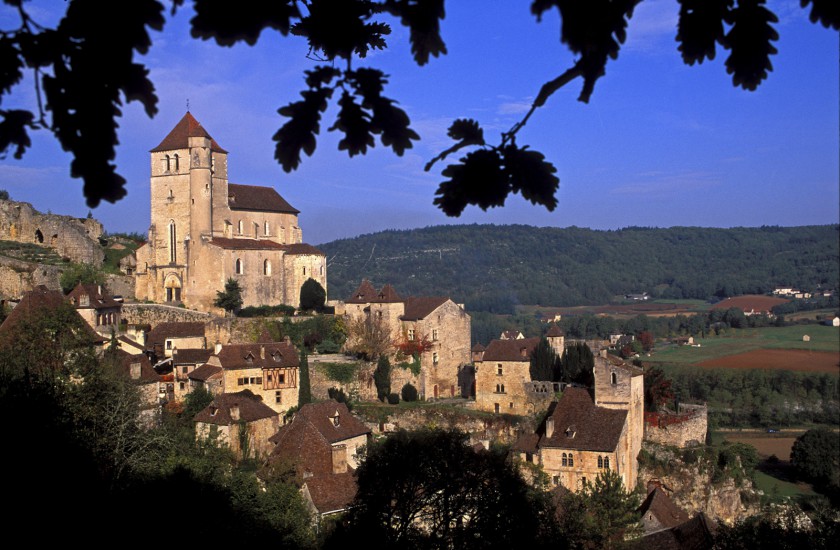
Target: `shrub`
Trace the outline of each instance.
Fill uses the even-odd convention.
[[[387,400],[389,404],[394,405],[398,404],[400,400],[400,396],[396,393],[391,393],[387,395]]]
[[[403,401],[408,402],[415,402],[418,398],[418,392],[416,388],[410,383],[406,383],[403,387],[401,391],[401,396]]]
[[[324,363],[323,366],[328,379],[334,381],[346,384],[352,382],[356,373],[357,367],[357,363]]]
[[[344,390],[334,387],[330,387],[328,390],[328,394],[329,398],[334,400],[340,403],[343,403],[347,406],[348,410],[352,410],[352,405],[349,399],[343,391]]]
[[[273,306],[266,305],[256,306],[249,306],[241,309],[238,314],[239,317],[244,317],[248,318],[257,317],[267,317],[292,316],[295,312],[295,307],[281,304]]]

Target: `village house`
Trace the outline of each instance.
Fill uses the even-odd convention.
[[[160,412],[161,402],[165,395],[161,390],[162,378],[152,367],[151,363],[145,354],[131,354],[119,349],[114,351],[115,357],[114,366],[120,374],[132,382],[138,389],[140,401],[140,421],[146,425],[151,425],[157,422]]]
[[[192,389],[190,382],[189,375],[202,365],[208,361],[213,352],[212,350],[198,349],[179,349],[175,348],[172,354],[173,391],[173,399],[179,401],[183,400]]]
[[[275,446],[269,460],[270,468],[281,469],[289,467],[294,469],[304,497],[315,516],[320,518],[346,510],[355,496],[357,488],[354,474],[359,462],[359,454],[369,442],[371,430],[352,415],[344,404],[330,400],[325,402],[306,404],[295,414],[293,420],[281,428],[270,440]]]
[[[359,287],[344,303],[344,311],[350,326],[355,321],[363,320],[381,325],[394,345],[394,352],[400,351],[404,358],[410,361],[413,355],[419,356],[421,371],[418,390],[421,397],[427,399],[468,395],[471,390],[471,381],[461,375],[462,368],[471,362],[470,339],[471,321],[462,304],[457,304],[448,297],[414,297],[402,298],[391,285],[386,285],[378,292],[368,280],[363,280]]]
[[[253,457],[258,458],[268,456],[273,446],[268,439],[276,433],[280,425],[279,414],[275,410],[263,403],[261,399],[247,389],[242,391],[217,395],[207,407],[195,415],[194,419],[197,438],[214,440],[219,443],[227,444],[231,450],[239,459]]]
[[[119,332],[121,317],[122,304],[114,300],[112,296],[106,293],[101,285],[79,283],[66,297],[68,301],[95,331],[106,338]]]
[[[188,380],[195,386],[202,386],[215,395],[237,392],[246,389],[262,399],[264,403],[278,413],[283,414],[290,408],[298,405],[299,395],[298,375],[299,371],[299,352],[288,340],[283,342],[270,342],[218,345],[214,354],[210,356],[205,364],[188,373]]]
[[[220,146],[188,111],[160,144],[151,150],[151,222],[147,243],[136,250],[135,292],[137,299],[173,303],[204,311],[220,311],[213,305],[218,293],[230,278],[238,281],[242,290],[243,306],[286,304],[298,308],[301,287],[310,277],[327,289],[326,258],[321,251],[303,242],[298,220],[299,211],[293,207],[271,187],[228,183],[228,152]]]
[[[158,324],[146,334],[145,339],[146,350],[153,356],[156,362],[161,362],[171,358],[175,350],[196,349],[206,349],[205,326],[202,322],[163,322]]]
[[[666,492],[657,484],[652,484],[648,483],[648,495],[640,506],[637,511],[640,514],[642,526],[645,534],[675,527],[689,520],[688,514],[674,504]]]

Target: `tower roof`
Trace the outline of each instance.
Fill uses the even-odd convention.
[[[210,139],[212,151],[220,153],[227,153],[209,134],[197,120],[193,116],[188,110],[186,113],[159,145],[151,150],[151,152],[157,152],[188,148],[189,137],[204,137]]]

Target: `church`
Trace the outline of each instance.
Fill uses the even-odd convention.
[[[213,303],[229,278],[238,280],[242,290],[243,306],[276,305],[282,304],[299,307],[301,285],[311,277],[327,289],[326,258],[320,250],[302,242],[302,232],[298,224],[298,211],[271,187],[228,183],[228,154],[188,111],[161,143],[151,150],[151,222],[147,243],[137,250],[135,293],[138,300],[177,304],[204,311],[218,310]]]

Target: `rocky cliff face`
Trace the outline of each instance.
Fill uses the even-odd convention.
[[[676,504],[692,516],[700,512],[720,522],[731,525],[739,519],[757,514],[760,510],[760,492],[756,490],[752,482],[740,467],[723,471],[717,466],[717,454],[712,450],[702,445],[686,451],[645,442],[641,456],[639,479],[642,484],[653,480],[658,481]]]

